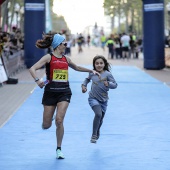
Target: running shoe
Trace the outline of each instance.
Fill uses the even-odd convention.
[[[56,153],[57,157],[57,159],[64,159],[64,155],[60,149],[57,149]]]
[[[96,143],[98,138],[96,135],[92,135],[90,142],[92,143]]]

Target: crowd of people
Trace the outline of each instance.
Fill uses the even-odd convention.
[[[78,53],[82,53],[83,51],[83,47],[88,47],[93,46],[102,48],[104,52],[105,51],[108,50],[108,58],[111,59],[129,59],[133,58],[134,59],[138,59],[139,57],[139,53],[142,52],[143,52],[143,41],[140,37],[139,39],[134,33],[125,34],[127,33],[117,34],[111,34],[108,36],[107,36],[103,33],[100,34],[100,36],[90,35],[91,34],[85,35],[82,34],[84,33],[78,33],[75,35],[64,33],[59,33],[64,36],[66,40],[67,46],[66,45],[65,55],[70,56],[71,56],[71,51],[72,47],[76,47]]]
[[[8,84],[16,84],[18,81],[18,79],[12,78],[18,71],[20,71],[25,68],[24,59],[24,38],[23,34],[20,29],[16,28],[18,27],[13,26],[11,32],[4,32],[0,27],[0,60],[2,64],[2,66],[4,70],[4,76],[8,78],[7,79],[5,78],[1,79],[1,85],[4,81],[5,82]]]
[[[17,51],[25,49],[24,48],[24,37],[20,29],[16,29],[18,28],[14,26],[13,28],[12,26],[12,31],[10,32],[3,32],[0,28],[0,54],[3,50],[6,53],[12,54]]]
[[[108,36],[107,36],[103,33],[99,36],[89,35],[91,34],[86,35],[86,36],[81,33],[77,34],[78,35],[71,36],[67,36],[67,38],[66,38],[69,50],[69,52],[68,53],[66,49],[66,54],[69,54],[71,57],[71,47],[73,47],[77,46],[78,52],[78,53],[82,53],[83,52],[83,48],[84,46],[91,47],[89,46],[101,47],[103,50],[104,52],[107,48],[108,52],[108,58],[113,59],[126,59],[124,58],[131,59],[129,58],[138,59],[139,57],[139,53],[142,52],[143,52],[143,43],[141,38],[139,38],[133,33],[125,34],[127,33],[117,34],[111,34]]]
[[[100,37],[96,37],[96,36],[91,39],[91,44],[97,47],[101,47],[104,51],[107,49],[108,49],[108,57],[112,59],[116,58],[117,59],[122,59],[126,58],[128,59],[132,58],[136,59],[139,57],[139,53],[142,52],[143,48],[142,39],[137,38],[135,34],[133,33],[128,34],[124,33],[120,34],[110,34],[110,36],[105,36],[105,35],[103,32]],[[86,41],[89,47],[89,34]],[[81,43],[85,43],[85,41]]]

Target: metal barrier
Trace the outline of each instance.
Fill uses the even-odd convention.
[[[18,50],[13,50],[11,51],[3,51],[2,53],[2,57],[5,69],[8,77],[10,77],[16,74],[17,72],[23,70],[21,69],[25,69],[25,67],[23,59],[23,50],[17,51]]]

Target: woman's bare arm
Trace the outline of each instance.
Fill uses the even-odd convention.
[[[42,69],[42,65],[43,67],[46,63],[50,62],[51,56],[48,54],[44,56],[36,63],[29,69],[30,73],[35,80],[37,78],[36,74],[36,70],[40,69],[41,67]]]

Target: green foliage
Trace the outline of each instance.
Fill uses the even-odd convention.
[[[129,31],[142,32],[141,27],[142,29],[142,0],[104,0],[103,6],[105,10],[105,15],[108,15],[119,18],[120,21],[121,19],[121,23],[119,23],[119,30],[122,30],[122,25],[124,25],[124,27],[123,31]],[[124,18],[125,22],[122,21],[122,18]],[[140,25],[140,26],[138,25],[139,23]],[[115,31],[115,28],[114,29]],[[131,29],[128,29],[129,28]]]
[[[18,3],[21,7],[24,6],[24,0],[15,0],[15,3]]]
[[[19,11],[23,6],[24,8],[24,0],[6,0],[1,7],[1,12],[2,16],[4,16],[2,20],[2,26],[3,28],[6,23],[11,29],[12,21],[14,16],[15,10],[15,5],[18,4],[19,6]],[[49,0],[50,2],[50,7],[52,22],[53,26],[53,30],[52,31],[60,32],[62,30],[68,30],[69,32],[69,29],[65,20],[63,16],[57,16],[57,14],[53,13],[52,9],[53,5],[53,0]],[[9,21],[9,13],[11,13],[11,18]],[[7,10],[8,3],[10,4],[9,8]]]

